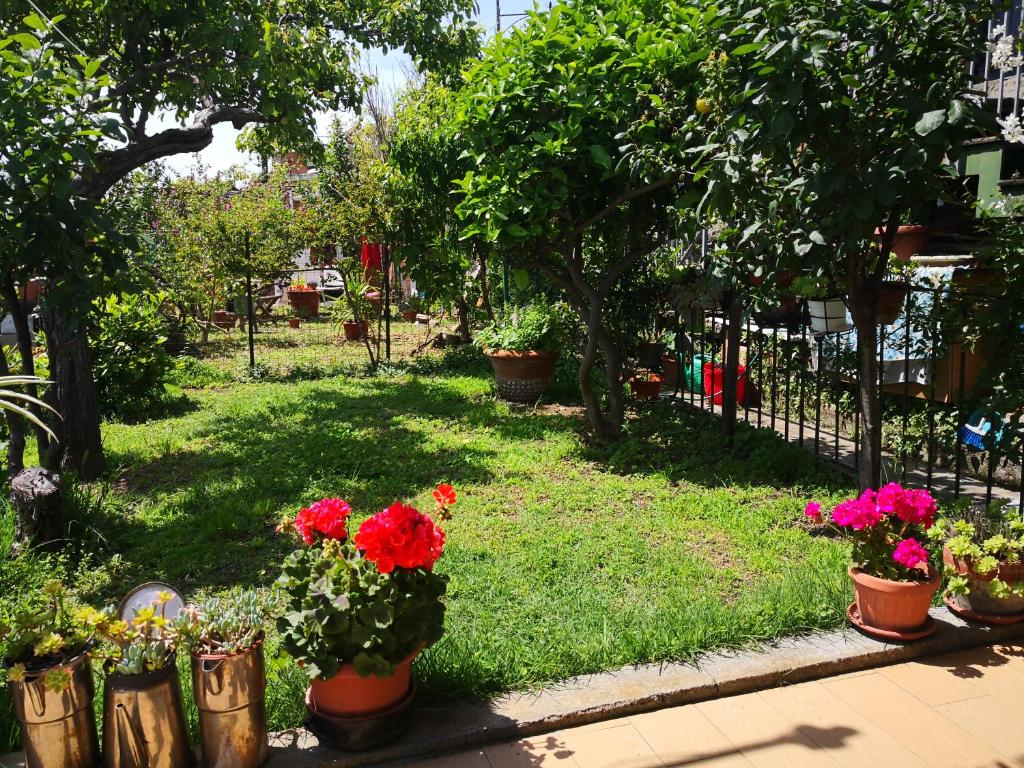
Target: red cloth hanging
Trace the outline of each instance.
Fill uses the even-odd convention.
[[[362,242],[361,262],[366,269],[371,270],[380,270],[382,266],[381,245],[377,243],[368,243],[364,238]]]

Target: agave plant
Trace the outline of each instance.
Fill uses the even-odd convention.
[[[52,439],[57,440],[56,435],[45,423],[21,403],[36,405],[58,416],[58,412],[45,402],[22,391],[18,388],[27,385],[45,385],[52,382],[31,375],[13,375],[9,376],[0,376],[0,410],[12,412],[21,416],[33,424],[46,431]]]

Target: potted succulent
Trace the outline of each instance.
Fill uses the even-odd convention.
[[[652,371],[640,369],[636,371],[629,379],[630,388],[635,399],[643,401],[648,400],[655,400],[659,398],[664,380],[663,376]]]
[[[307,283],[298,277],[289,287],[287,291],[287,299],[294,312],[299,318],[306,319],[319,316],[320,295],[314,283]]]
[[[557,308],[536,303],[509,311],[499,320],[483,328],[476,336],[476,340],[490,360],[494,371],[500,396],[508,401],[532,403],[546,391],[554,377],[562,333],[562,318]]]
[[[936,500],[924,489],[907,489],[896,483],[890,483],[876,490],[867,489],[859,496],[845,500],[834,508],[826,524],[853,544],[852,561],[849,574],[853,582],[856,599],[848,611],[848,618],[854,626],[876,637],[905,641],[927,636],[936,629],[928,613],[933,596],[940,586],[940,574],[930,563],[925,534],[936,520]],[[816,522],[823,522],[821,504],[810,502],[804,513]]]
[[[106,768],[125,766],[125,755],[132,755],[131,764],[153,768],[192,768],[195,763],[187,732],[176,655],[179,633],[175,618],[166,616],[166,606],[173,596],[164,592],[153,604],[137,611],[130,622],[119,620],[108,622],[100,633],[104,641],[96,655],[102,658],[105,671],[103,721],[103,763]]]
[[[812,332],[817,333],[831,333],[845,331],[853,327],[847,320],[847,307],[837,291],[824,277],[800,276],[793,280],[792,289],[795,294],[802,296],[806,299]]]
[[[0,644],[3,648],[3,660],[16,719],[20,725],[26,765],[47,768],[93,768],[98,765],[100,753],[93,708],[94,688],[87,652],[93,644],[95,636],[110,619],[111,615],[73,603],[60,582],[54,580],[43,587],[42,592],[17,601],[0,616]]]
[[[949,609],[962,617],[988,624],[1008,624],[1024,621],[1024,521],[1007,506],[996,504],[987,509],[980,510],[961,505],[955,514],[939,519],[929,531],[929,536],[943,547],[943,561],[948,579],[944,599]]]
[[[208,598],[186,608],[178,625],[180,646],[191,651],[193,693],[198,710],[202,761],[209,768],[255,768],[267,761],[269,750],[265,705],[264,624],[271,610],[268,600],[259,590],[236,590],[227,596]]]
[[[349,536],[350,505],[340,498],[325,499],[301,510],[294,519],[283,522],[279,530],[297,533],[303,545],[286,558],[278,584],[286,596],[287,605],[277,623],[284,647],[297,661],[311,680],[306,699],[314,730],[338,746],[363,749],[393,738],[408,726],[415,686],[410,673],[414,657],[441,637],[445,610],[443,601],[448,579],[432,570],[444,551],[445,535],[432,518],[399,501],[363,521],[354,536]],[[440,485],[434,493],[439,521],[448,518],[448,509],[457,501],[452,486]]]

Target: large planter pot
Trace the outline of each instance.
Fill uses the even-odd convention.
[[[368,321],[363,320],[358,322],[354,321],[345,321],[343,325],[345,336],[347,341],[359,341],[367,337],[369,328]]]
[[[989,624],[1006,624],[1024,621],[1024,598],[1011,595],[1004,598],[998,598],[989,594],[988,585],[997,578],[1011,586],[1024,582],[1024,563],[1001,563],[995,571],[984,575],[976,573],[969,562],[953,556],[948,549],[943,548],[943,563],[957,574],[966,578],[968,583],[969,595],[947,595],[945,600],[947,605],[953,612],[970,619]]]
[[[848,572],[853,581],[856,600],[849,613],[852,624],[870,634],[887,639],[900,640],[911,640],[926,636],[934,631],[935,627],[929,616],[929,610],[933,596],[941,584],[940,574],[929,565],[929,578],[921,582],[908,582],[892,581],[875,577],[851,567]]]
[[[104,686],[104,729],[103,762],[104,768],[193,768],[195,761],[188,737],[183,709],[180,682],[176,665],[173,661],[163,669],[137,675],[107,674]]]
[[[656,374],[650,374],[643,376],[634,376],[629,381],[632,394],[635,399],[643,401],[659,399],[663,382],[663,377]]]
[[[262,637],[252,648],[232,655],[206,655],[194,654],[191,659],[193,690],[199,716],[200,738],[203,765],[207,768],[257,768],[267,760],[269,752],[265,705],[265,673]]]
[[[402,310],[402,316],[405,321],[410,323],[415,322],[418,314],[415,310]]]
[[[532,351],[519,352],[504,350],[489,350],[486,354],[490,360],[494,371],[499,393],[502,398],[513,402],[534,403],[548,388],[554,378],[558,352]]]
[[[290,289],[287,292],[287,300],[297,316],[304,319],[315,317],[319,316],[320,294],[315,290],[298,291]]]
[[[213,314],[213,324],[224,330],[229,330],[234,327],[237,322],[238,316],[236,313],[225,311],[227,310],[216,310]]]
[[[876,303],[876,322],[881,325],[893,325],[905,309],[906,299],[909,289],[909,284],[904,281],[883,281],[880,286]]]
[[[44,686],[43,679],[47,670],[28,672],[23,681],[9,683],[15,718],[20,725],[26,767],[31,768],[95,768],[99,765],[100,751],[93,709],[94,688],[88,658],[84,653],[63,666],[71,672],[71,686],[62,692],[51,691]]]
[[[838,298],[832,298],[824,300],[812,299],[807,300],[811,328],[814,333],[834,333],[848,330],[851,326],[847,321],[847,310],[844,301]]]
[[[931,240],[932,230],[930,226],[924,225],[903,225],[898,227],[891,251],[899,259],[908,261],[914,256],[925,252]],[[881,238],[882,230],[877,228],[876,237]]]

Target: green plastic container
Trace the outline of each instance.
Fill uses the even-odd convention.
[[[692,364],[684,366],[683,383],[683,387],[688,391],[700,393],[703,387],[703,380],[702,373],[705,357],[698,355],[693,357]]]

